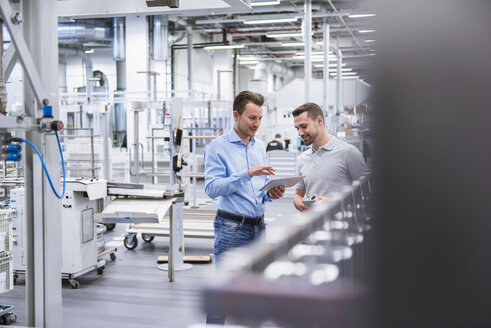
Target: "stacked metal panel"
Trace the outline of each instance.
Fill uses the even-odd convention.
[[[0,211],[0,294],[8,291],[13,289],[13,270],[12,253],[11,255],[12,247],[12,210],[2,209]]]

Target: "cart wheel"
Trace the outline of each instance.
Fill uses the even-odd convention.
[[[97,268],[97,273],[100,275],[102,275],[104,271],[105,267],[104,266],[102,267]]]
[[[7,315],[2,315],[4,316],[0,316],[0,325],[8,324],[7,321]]]
[[[124,240],[124,245],[127,249],[132,250],[136,248],[138,244],[138,240],[136,236],[133,237],[131,241],[129,239],[127,235]]]
[[[103,224],[106,226],[107,230],[109,230],[110,231],[115,229],[116,225],[115,223],[109,223],[107,224]]]
[[[12,314],[9,315],[10,321],[10,323],[15,323],[17,319],[17,316],[16,315],[12,313]]]
[[[146,242],[150,242],[154,240],[154,236],[146,234],[142,234],[142,239]]]
[[[71,285],[72,289],[78,289],[80,287],[80,283],[76,280],[72,279],[69,279],[69,281]]]
[[[110,253],[110,257],[112,261],[115,261],[116,259],[116,255],[114,253]]]

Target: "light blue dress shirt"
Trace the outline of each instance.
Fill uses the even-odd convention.
[[[267,165],[266,154],[264,144],[260,141],[252,138],[247,146],[240,138],[233,128],[232,130],[212,141],[207,147],[204,154],[205,168],[205,192],[210,198],[215,198],[219,197],[218,208],[223,211],[238,215],[252,217],[258,217],[264,214],[265,206],[265,202],[272,200],[267,193],[267,191],[258,191],[262,186],[269,181],[268,175],[249,177],[248,169],[257,165]]]

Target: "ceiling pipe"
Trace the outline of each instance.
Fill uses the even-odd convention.
[[[126,55],[125,48],[125,17],[115,17],[113,20],[113,29],[114,33],[113,40],[113,59],[116,61],[125,61]]]
[[[294,76],[294,72],[290,69],[283,65],[275,62],[270,62],[262,61],[264,62],[259,62],[256,66],[254,73],[254,79],[266,80],[267,74],[268,72],[282,78],[290,79]]]
[[[304,7],[305,16],[304,17],[304,49],[305,53],[304,68],[304,101],[305,103],[309,102],[310,98],[310,88],[312,76],[312,64],[311,60],[312,44],[312,19],[311,0],[305,0]]]
[[[169,41],[169,21],[167,15],[158,15],[153,17],[153,23],[152,58],[153,60],[162,61],[168,60],[169,56],[169,49],[168,45]]]
[[[82,51],[74,49],[64,48],[59,48],[59,55],[74,56],[82,57],[81,58],[84,63],[85,68],[86,82],[85,81],[86,89],[86,93],[87,103],[90,103],[91,91],[91,87],[90,78],[92,78],[93,74],[93,67],[91,57],[86,54]]]
[[[78,44],[92,42],[96,42],[106,44],[110,44],[112,41],[112,35],[111,26],[106,24],[101,26],[94,21],[82,21],[74,23],[59,23],[57,28],[58,34],[58,39],[59,43],[64,44],[72,44],[76,43]]]
[[[355,36],[351,29],[344,20],[342,16],[338,16],[338,17],[345,27],[346,27],[353,38],[355,42],[361,50],[362,47],[363,48],[360,44],[356,37]],[[335,6],[333,4],[331,0],[327,0],[334,11],[335,13],[339,13]]]

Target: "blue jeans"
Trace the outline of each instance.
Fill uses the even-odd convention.
[[[214,249],[215,261],[219,262],[222,253],[231,249],[247,245],[259,237],[261,233],[265,230],[265,226],[264,221],[259,225],[244,224],[240,222],[223,218],[217,215],[214,222]]]
[[[215,262],[218,263],[221,259],[221,254],[233,248],[244,246],[255,240],[265,230],[265,226],[264,222],[255,226],[223,218],[217,215],[214,222],[214,236],[215,240],[214,247]],[[206,323],[211,324],[224,325],[226,316],[224,314],[214,313],[207,313]]]

